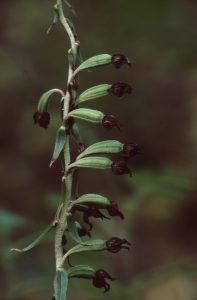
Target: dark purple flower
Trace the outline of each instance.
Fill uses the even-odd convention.
[[[106,246],[108,251],[113,253],[117,253],[118,252],[122,249],[125,249],[130,250],[130,247],[128,247],[131,245],[126,239],[122,239],[115,237],[113,237],[108,240],[107,239]],[[128,246],[125,245],[130,245]]]
[[[127,165],[127,163],[125,159],[119,159],[115,161],[114,161],[111,166],[112,172],[116,175],[130,174],[131,176],[131,172]]]
[[[132,157],[138,154],[141,154],[142,152],[138,145],[139,144],[133,143],[127,143],[129,144],[124,144],[123,149],[121,152],[121,156],[127,158]]]
[[[38,123],[40,127],[42,127],[46,129],[47,129],[50,122],[50,114],[47,112],[37,112],[39,111],[35,112],[33,116],[34,122],[34,124],[37,124]]]
[[[115,201],[111,201],[111,205],[106,208],[110,216],[118,216],[122,219],[124,219],[124,215],[122,213],[119,209],[118,205]]]
[[[99,209],[91,207],[88,208],[88,209],[84,211],[83,220],[86,224],[88,224],[90,228],[89,227],[89,231],[91,230],[93,226],[92,225],[89,220],[90,217],[99,218],[104,219],[102,218],[109,219],[108,217],[107,217],[99,211]]]
[[[118,120],[114,117],[116,116],[110,115],[105,115],[102,121],[102,123],[103,127],[108,129],[111,128],[116,127],[120,129],[118,124]]]
[[[109,92],[118,97],[121,97],[125,95],[126,94],[131,94],[132,92],[132,88],[129,84],[121,82],[116,82],[118,83],[113,84],[109,90]]]
[[[104,293],[110,290],[110,286],[106,281],[106,279],[108,279],[112,281],[116,280],[114,279],[116,278],[112,278],[105,270],[100,269],[99,271],[98,269],[92,279],[92,281],[93,285],[97,288],[104,288]]]
[[[78,229],[78,233],[80,237],[86,236],[87,234],[90,238],[91,236],[90,229],[84,228],[86,227],[82,227]]]
[[[131,66],[131,62],[129,60],[124,54],[121,54],[117,53],[119,54],[114,54],[112,57],[111,61],[114,66],[118,69],[124,65],[124,64],[128,64],[126,65]]]

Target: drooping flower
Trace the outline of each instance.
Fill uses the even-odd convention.
[[[119,69],[120,68],[124,65],[127,64],[125,65],[131,66],[131,63],[129,59],[123,54],[117,53],[118,54],[114,54],[112,57],[111,61],[112,63],[115,67],[115,68]]]
[[[106,279],[108,279],[112,281],[116,280],[114,279],[116,278],[112,278],[105,270],[101,269],[99,269],[99,271],[98,269],[92,279],[92,281],[93,285],[97,288],[104,288],[104,293],[110,290],[110,286],[106,281]]]
[[[118,120],[114,117],[116,116],[110,115],[105,115],[102,121],[102,124],[104,128],[109,129],[115,127],[116,127],[120,129],[118,124]]]
[[[111,168],[113,173],[116,175],[130,174],[131,176],[131,172],[127,165],[127,163],[125,159],[120,159],[120,158],[118,159],[112,163]]]
[[[42,127],[46,129],[47,129],[50,122],[50,114],[47,112],[37,112],[39,111],[35,112],[33,116],[34,122],[34,124],[37,124],[38,123],[40,127]]]
[[[126,239],[122,239],[117,237],[113,237],[108,240],[107,239],[106,246],[108,251],[113,253],[117,253],[118,252],[122,249],[125,249],[130,250],[130,247],[128,247],[131,245]],[[130,245],[128,246],[125,245]]]
[[[122,82],[118,82],[114,84],[110,87],[109,92],[110,92],[117,97],[121,97],[125,95],[126,94],[131,94],[133,89],[132,88],[129,84]]]

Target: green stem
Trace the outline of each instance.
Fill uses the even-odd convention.
[[[55,244],[56,270],[57,269],[61,268],[63,256],[62,238],[65,230],[67,226],[67,219],[68,215],[67,210],[68,203],[71,199],[72,187],[72,182],[73,178],[72,172],[65,177],[63,177],[63,183],[65,186],[65,190],[64,201],[61,212],[60,216],[59,221],[56,227]],[[76,63],[77,57],[77,52],[78,42],[76,42],[76,38],[73,33],[64,15],[63,9],[62,0],[57,0],[57,8],[59,16],[60,21],[67,33],[69,37],[71,45],[71,49],[73,57],[74,64]],[[66,119],[69,111],[71,99],[71,92],[67,89],[66,95],[63,98],[63,120]],[[64,148],[64,170],[67,170],[68,166],[70,163],[70,147],[69,134],[67,137],[67,141]],[[71,80],[74,70],[73,65],[69,60],[69,67],[68,74],[67,87]]]

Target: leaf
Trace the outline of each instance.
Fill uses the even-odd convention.
[[[73,206],[76,204],[88,205],[96,207],[106,207],[110,205],[111,203],[107,198],[97,194],[85,194],[81,196],[76,200],[72,202]]]
[[[82,70],[91,68],[99,66],[106,65],[111,63],[112,56],[108,54],[100,54],[102,55],[97,55],[90,58],[84,61],[75,71],[73,75],[73,77]]]
[[[69,269],[68,270],[68,276],[69,278],[73,277],[77,277],[81,275],[86,275],[88,277],[92,278],[92,276],[94,276],[96,271],[91,267],[87,265],[77,265],[79,266],[75,266]]]
[[[85,149],[83,152],[78,155],[77,159],[81,158],[88,155],[102,153],[119,153],[123,148],[123,144],[118,141],[114,140],[106,140],[94,144]]]
[[[72,110],[68,115],[68,117],[73,117],[79,119],[88,121],[94,123],[101,123],[103,119],[104,115],[103,113],[97,110],[90,109],[84,108],[80,108],[78,109]]]
[[[112,85],[108,84],[99,84],[101,85],[94,86],[86,90],[81,94],[79,96],[76,101],[77,104],[79,104],[85,101],[86,101],[97,98],[105,96],[109,94],[109,89],[110,89]]]
[[[36,238],[31,244],[26,247],[21,249],[17,248],[12,248],[11,251],[24,252],[28,251],[35,247],[44,237],[54,226],[53,223],[51,224]]]
[[[58,130],[56,136],[56,138],[54,150],[51,161],[49,166],[51,167],[53,164],[58,158],[65,145],[67,136],[66,131],[66,130],[65,126],[61,126]]]
[[[47,108],[50,96],[55,93],[57,93],[61,94],[62,97],[64,97],[64,92],[62,90],[58,89],[52,89],[48,91],[43,94],[40,99],[38,103],[38,112],[43,113],[41,112],[46,112],[47,110]]]
[[[69,216],[67,219],[67,224],[68,228],[67,228],[70,235],[73,240],[80,244],[84,244],[84,243],[80,237],[78,233],[79,224],[73,220],[72,216]]]
[[[112,162],[110,159],[103,157],[86,157],[88,158],[83,158],[76,161],[68,166],[67,171],[74,167],[90,168],[101,169],[107,169],[111,168]]]
[[[63,269],[58,269],[55,276],[54,283],[55,300],[66,300],[66,296],[68,283],[68,277],[67,272]]]
[[[53,20],[51,24],[47,30],[46,34],[47,33],[48,35],[51,31],[53,27],[53,26],[57,24],[59,20],[59,12],[56,5],[54,5],[54,15]]]

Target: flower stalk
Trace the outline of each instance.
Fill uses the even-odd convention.
[[[62,185],[63,197],[62,202],[58,209],[54,220],[48,228],[32,243],[27,247],[20,249],[16,248],[13,250],[23,252],[32,249],[44,236],[51,229],[55,229],[55,249],[56,271],[54,282],[54,300],[66,300],[68,281],[71,278],[82,278],[92,280],[92,284],[97,288],[104,288],[104,292],[109,291],[110,286],[106,279],[113,281],[114,279],[108,272],[102,269],[95,271],[92,267],[84,265],[71,266],[69,259],[70,255],[91,251],[107,251],[112,253],[116,253],[123,249],[129,250],[131,244],[124,238],[116,237],[112,237],[107,240],[100,239],[96,240],[92,238],[93,218],[104,219],[109,219],[112,217],[118,217],[123,220],[124,216],[119,207],[118,203],[102,195],[94,194],[89,194],[79,195],[78,186],[78,173],[80,169],[91,168],[102,170],[110,170],[113,175],[118,175],[132,174],[128,165],[129,159],[137,154],[141,153],[139,146],[133,142],[125,143],[115,140],[110,140],[100,141],[87,147],[83,143],[80,133],[79,127],[76,121],[79,119],[91,123],[96,123],[101,126],[104,130],[120,129],[119,122],[117,118],[112,114],[105,115],[102,111],[80,107],[81,103],[87,103],[91,100],[100,98],[111,94],[117,99],[132,93],[132,87],[128,84],[121,81],[114,84],[103,83],[86,89],[81,95],[78,95],[78,76],[82,71],[100,66],[106,66],[110,64],[118,69],[125,65],[132,66],[129,60],[124,54],[99,54],[81,62],[80,45],[76,32],[72,23],[64,14],[63,3],[65,4],[73,11],[72,6],[65,0],[56,0],[54,7],[54,20],[47,32],[48,34],[55,23],[60,22],[69,37],[71,47],[68,51],[68,71],[66,87],[65,91],[55,88],[48,91],[43,94],[39,101],[37,110],[33,116],[34,123],[47,130],[51,119],[48,109],[49,101],[54,92],[60,94],[62,121],[56,135],[55,145],[50,165],[51,168],[56,161],[60,156],[62,164]],[[77,145],[79,154],[71,161],[70,145],[71,139],[71,135]],[[72,248],[67,250],[67,234],[77,244]],[[82,214],[80,223],[76,221],[75,212],[80,212]],[[113,155],[117,155],[115,159],[111,159],[105,156]],[[66,270],[65,265],[67,261],[70,267]]]

